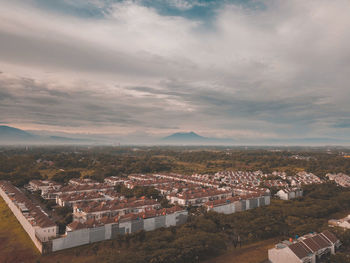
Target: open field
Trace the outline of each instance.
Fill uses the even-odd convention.
[[[274,238],[258,242],[243,246],[241,248],[237,247],[237,248],[232,247],[224,254],[213,259],[204,262],[207,263],[261,263],[266,262],[268,258],[267,251],[268,249],[273,247],[279,239]]]

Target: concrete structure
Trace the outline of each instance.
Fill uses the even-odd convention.
[[[336,250],[340,245],[340,242],[336,236],[327,230],[319,234],[309,234],[299,238],[296,240],[284,241],[278,244],[273,248],[268,250],[268,258],[271,263],[315,263],[331,254],[335,254]]]

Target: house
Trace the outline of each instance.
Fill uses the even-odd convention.
[[[210,201],[205,203],[204,207],[209,211],[214,211],[218,213],[231,214],[236,212],[243,211],[250,209],[252,209],[270,204],[270,195],[262,195],[258,193],[254,194],[250,194],[238,196]]]
[[[125,179],[115,176],[110,176],[112,177],[108,177],[104,179],[104,182],[109,185],[114,186],[119,185],[117,184],[122,184],[126,181],[128,180],[124,178]]]
[[[300,188],[286,188],[278,191],[276,195],[277,196],[281,199],[284,200],[290,200],[295,198],[302,197],[303,195],[303,190]]]
[[[327,230],[319,234],[309,234],[301,237],[295,240],[291,239],[288,241],[284,241],[278,244],[273,248],[268,250],[268,258],[271,263],[315,263],[328,256],[335,253],[337,249],[341,244],[338,238],[334,234]]]
[[[55,199],[56,201],[56,198],[63,194],[81,193],[94,192],[104,192],[115,189],[114,188],[114,187],[110,185],[99,183],[100,184],[95,184],[89,185],[91,184],[81,185],[77,185],[71,184],[63,187],[58,190],[50,190],[44,193],[42,193],[42,197],[45,199]]]
[[[82,179],[80,178],[72,178],[74,179],[70,179],[68,183],[71,185],[81,186],[84,185],[94,185],[98,184],[98,182],[94,180],[87,178]]]
[[[335,220],[333,219],[328,221],[329,225],[331,226],[335,226],[340,227],[346,229],[350,229],[350,213],[348,216],[344,218],[339,220]]]
[[[44,193],[48,192],[50,190],[59,190],[62,186],[62,185],[53,181],[47,180],[31,180],[28,185],[27,188],[28,190],[33,192],[36,191],[40,191],[41,194]]]

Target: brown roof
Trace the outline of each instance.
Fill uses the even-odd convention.
[[[45,214],[26,197],[19,189],[14,186],[8,181],[0,181],[0,186],[7,194],[14,204],[18,206],[19,208],[22,204],[23,205],[28,209],[28,214],[24,212],[24,216],[32,223],[30,224],[39,226],[43,228],[54,226],[56,226],[56,224]],[[29,220],[30,216],[31,217],[35,220]]]
[[[324,231],[320,234],[324,236],[327,238],[327,239],[333,243],[335,243],[339,240],[338,239],[334,234],[327,230]]]
[[[319,234],[315,236],[314,235],[313,240],[317,243],[318,243],[321,248],[326,248],[330,246],[331,245],[330,242],[325,239]]]
[[[312,252],[316,252],[320,250],[321,249],[323,248],[321,247],[314,241],[312,237],[309,238],[305,239],[300,242],[303,242],[310,250],[311,248]]]
[[[313,252],[304,245],[305,244],[299,243],[295,243],[289,246],[289,247],[293,252],[299,259],[302,259],[306,257]]]
[[[81,228],[86,228],[86,226],[82,223],[81,223],[78,221],[74,221],[67,226],[68,227],[74,231],[74,230],[83,229]]]

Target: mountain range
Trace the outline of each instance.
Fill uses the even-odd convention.
[[[94,141],[87,139],[73,138],[57,136],[45,136],[36,134],[16,128],[4,125],[0,125],[0,145],[26,144],[90,144]]]
[[[350,145],[350,141],[333,138],[287,138],[283,139],[279,138],[269,138],[262,140],[258,138],[254,139],[213,138],[201,136],[194,132],[178,132],[162,138],[148,136],[143,134],[136,136],[130,135],[122,138],[112,134],[75,134],[54,132],[36,131],[27,131],[12,127],[3,125],[0,125],[0,145],[39,144],[49,144],[53,145],[57,144],[72,145],[114,145],[118,144],[131,145],[316,145]]]

